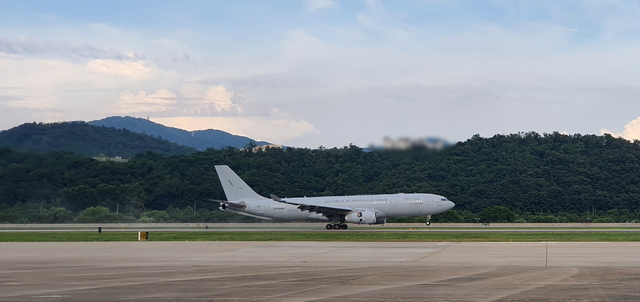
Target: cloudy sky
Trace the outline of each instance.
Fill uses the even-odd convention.
[[[584,133],[610,132],[631,139],[640,138],[640,1],[509,1],[401,0],[179,1],[22,1],[0,1],[0,129],[8,129],[26,122],[87,121],[117,115],[149,118],[155,122],[189,130],[218,129],[276,143],[310,148],[381,143],[383,138],[439,136],[452,141],[464,140],[477,133],[485,137],[522,131]]]

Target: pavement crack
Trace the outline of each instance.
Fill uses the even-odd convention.
[[[457,243],[451,243],[444,248],[436,251],[418,259],[412,262],[415,263],[416,263],[421,261],[441,252],[446,250],[455,245],[457,245]]]

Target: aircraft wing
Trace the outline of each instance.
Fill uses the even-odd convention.
[[[272,194],[270,196],[274,201],[287,204],[296,205],[300,210],[305,211],[322,214],[326,216],[329,214],[338,214],[345,215],[353,211],[354,209],[350,207],[331,206],[323,205],[307,204],[305,203],[288,201],[280,198]]]
[[[228,208],[237,210],[241,210],[246,208],[247,207],[245,202],[242,201],[238,202],[233,202],[222,200],[218,200],[210,199],[210,201],[212,201],[217,202],[221,204],[224,209]]]

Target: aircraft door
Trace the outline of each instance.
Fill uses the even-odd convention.
[[[392,207],[396,207],[397,205],[397,200],[393,198],[390,200],[391,204]]]
[[[263,208],[260,212],[262,213],[260,214],[264,214],[264,213],[269,211],[271,208],[270,209],[270,205],[269,201],[265,200],[263,204]]]

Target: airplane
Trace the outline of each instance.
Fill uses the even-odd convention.
[[[360,224],[386,224],[386,218],[423,216],[427,217],[426,224],[430,225],[430,220],[431,215],[442,213],[454,207],[454,203],[443,196],[425,193],[341,196],[286,198],[280,198],[272,194],[267,198],[258,194],[252,189],[227,165],[216,165],[215,168],[226,196],[227,200],[212,200],[220,203],[219,210],[262,219],[275,220],[315,220],[332,221],[326,225],[326,229],[348,229],[346,222]]]

